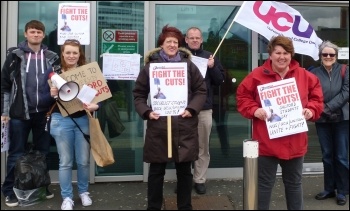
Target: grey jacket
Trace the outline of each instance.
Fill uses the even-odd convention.
[[[343,79],[341,71],[342,64],[335,62],[332,66],[332,70],[329,75],[327,71],[322,65],[318,67],[311,70],[311,72],[315,74],[319,79],[321,83],[324,97],[324,111],[320,118],[317,122],[338,122],[344,120],[349,120],[349,70],[347,66],[345,74]],[[333,121],[326,117],[330,114],[337,115],[340,117]]]
[[[54,52],[48,50],[46,46],[42,44],[41,49],[38,53],[33,52],[28,46],[27,41],[24,41],[18,44],[18,49],[12,51],[6,58],[1,74],[1,116],[8,116],[15,119],[21,119],[25,120],[29,119],[29,113],[42,112],[47,112],[54,101],[50,94],[50,88],[48,84],[48,75],[52,70],[53,63],[58,59],[58,55]]]

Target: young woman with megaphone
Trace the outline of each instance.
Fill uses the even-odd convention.
[[[84,110],[76,112],[65,117],[63,117],[57,105],[54,109],[51,116],[50,133],[54,139],[55,139],[60,160],[59,161],[59,181],[61,189],[61,194],[63,201],[61,208],[63,210],[72,210],[74,205],[73,198],[72,175],[74,157],[76,158],[77,168],[77,180],[78,192],[83,206],[90,206],[92,203],[88,190],[89,185],[90,159],[90,146],[83,134],[89,134],[89,120],[85,110],[92,112],[98,109],[100,105],[93,103],[83,103]],[[61,47],[61,60],[62,72],[70,71],[72,69],[86,64],[86,59],[82,48],[78,40],[66,40],[64,44]],[[74,83],[67,82],[55,73],[51,75],[51,81],[56,85],[51,87],[51,96],[63,101],[69,101],[75,98],[77,93]]]

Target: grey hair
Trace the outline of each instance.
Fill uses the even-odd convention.
[[[327,47],[330,48],[334,49],[335,50],[335,54],[338,55],[338,53],[339,47],[331,42],[327,40],[328,41],[324,41],[319,47],[319,56],[321,56],[323,49]]]

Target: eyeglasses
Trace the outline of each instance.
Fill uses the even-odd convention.
[[[69,39],[65,40],[65,43],[64,44],[74,43],[80,45],[80,42],[78,40],[74,39]]]
[[[321,55],[324,57],[329,57],[327,56],[334,57],[335,57],[336,54],[322,53]]]
[[[187,37],[188,39],[192,41],[195,40],[201,40],[201,38],[199,37]]]

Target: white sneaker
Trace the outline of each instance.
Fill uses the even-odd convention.
[[[81,194],[79,194],[79,195],[81,199],[83,207],[84,206],[88,206],[92,205],[92,201],[90,197],[89,196],[89,192],[85,192]]]
[[[61,206],[61,210],[73,210],[74,203],[72,199],[68,197],[66,197],[63,202]]]

